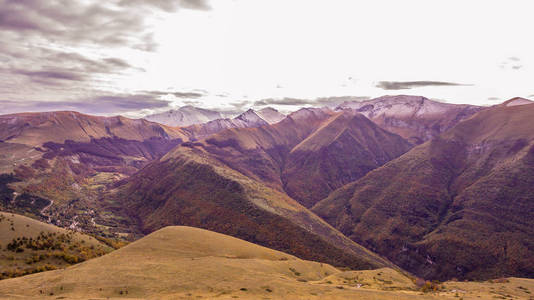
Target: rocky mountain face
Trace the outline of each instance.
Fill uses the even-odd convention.
[[[275,109],[273,108],[267,107],[262,109],[255,111],[258,116],[265,121],[270,124],[274,124],[279,122],[286,117],[286,116]]]
[[[421,277],[438,279],[457,278],[482,279],[503,276],[531,277],[534,272],[534,232],[532,222],[534,215],[534,132],[532,120],[534,116],[534,104],[512,105],[505,104],[483,110],[436,138],[416,147],[404,155],[369,173],[362,178],[339,189],[313,207],[313,211],[337,228],[347,236],[372,250],[384,255],[403,268]]]
[[[198,124],[183,128],[193,139],[202,139],[227,129],[238,128],[254,128],[276,123],[283,119],[286,116],[271,108],[264,108],[264,109],[257,111],[250,109],[246,111],[234,118],[226,118],[213,120],[202,124]]]
[[[515,97],[515,98],[510,99],[501,104],[501,106],[516,106],[530,104],[534,103],[534,101],[527,99],[519,97]]]
[[[273,124],[283,119],[285,115],[272,108],[268,107],[258,110],[254,110],[250,109],[236,116],[229,113],[195,107],[189,105],[163,112],[146,116],[144,119],[169,126],[178,127],[188,127],[194,125],[199,125],[215,121],[226,125],[221,126],[225,128],[235,128],[260,126],[267,124]]]
[[[196,107],[192,106],[184,106],[177,109],[174,109],[160,113],[149,115],[143,118],[144,119],[162,124],[169,125],[167,126],[181,127],[205,123],[213,120],[225,118],[226,115],[218,111],[210,110]]]
[[[370,100],[362,101],[345,102],[337,107],[336,110],[355,110],[361,113],[383,128],[389,131],[400,135],[414,144],[420,144],[439,135],[447,130],[451,128],[459,122],[468,118],[483,108],[478,106],[452,104],[435,101],[419,96],[397,95],[399,96],[385,96]]]

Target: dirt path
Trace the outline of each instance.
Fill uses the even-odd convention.
[[[49,200],[50,202],[50,204],[43,208],[40,212],[40,214],[46,216],[48,218],[47,221],[49,224],[51,220],[51,217],[49,215],[45,214],[45,211],[51,207],[54,203],[54,201],[53,200]]]

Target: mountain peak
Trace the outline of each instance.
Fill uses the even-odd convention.
[[[257,116],[258,115],[264,120],[268,123],[271,124],[277,123],[286,117],[286,116],[275,109],[270,107],[266,107],[256,111]]]
[[[163,112],[146,116],[145,119],[151,121],[171,126],[186,126],[208,122],[216,119],[223,118],[223,116],[220,112],[197,107],[188,105],[175,109],[173,109]]]
[[[345,102],[337,107],[336,110],[341,110],[352,109],[362,113],[369,118],[374,118],[382,115],[390,117],[404,117],[402,118],[418,116],[440,115],[456,107],[460,107],[462,105],[450,104],[428,99],[428,98],[421,96],[400,95],[392,96],[388,95],[369,100],[363,101]]]
[[[309,118],[315,116],[323,116],[329,114],[327,113],[332,111],[331,110],[327,108],[312,108],[306,107],[298,110],[288,115],[288,117],[290,117],[293,119],[297,120]]]
[[[362,101],[358,101],[344,102],[335,109],[336,111],[349,110],[354,110],[361,113],[385,129],[394,133],[398,134],[416,144],[418,144],[437,136],[446,130],[453,127],[458,122],[469,117],[482,108],[477,106],[453,104],[432,100],[422,96],[402,95],[387,95],[378,98]]]
[[[264,120],[252,109],[248,109],[248,110],[236,117],[235,120],[240,120],[245,122],[249,124],[265,125],[269,124]]]
[[[259,112],[270,111],[278,112],[279,111],[271,107],[266,107],[261,109],[260,108]]]
[[[506,101],[501,104],[503,106],[514,106],[525,105],[534,103],[534,101],[525,98],[519,97],[515,97]]]
[[[335,110],[340,110],[349,108],[352,109],[359,108],[366,105],[371,104],[377,104],[381,106],[402,105],[420,106],[425,105],[438,105],[449,106],[455,104],[450,104],[429,99],[423,96],[405,95],[386,95],[380,97],[362,101],[346,101],[336,107]]]

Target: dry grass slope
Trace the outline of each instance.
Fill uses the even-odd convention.
[[[445,283],[442,292],[423,293],[405,276],[387,268],[370,271],[340,271],[330,265],[301,260],[293,256],[256,245],[231,237],[201,229],[188,227],[167,227],[151,234],[140,240],[107,255],[67,268],[8,280],[0,281],[0,299],[209,299],[418,299],[480,299],[480,295],[493,295],[492,290],[507,297],[512,296],[516,299],[528,299],[528,292],[534,291],[533,280],[510,279],[508,283]]]
[[[23,216],[15,214],[0,212],[0,279],[20,276],[26,274],[63,267],[111,252],[111,248],[92,237],[79,233],[70,231]]]

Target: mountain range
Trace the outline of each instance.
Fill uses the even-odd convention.
[[[374,257],[367,258],[368,254],[364,249],[344,237],[310,212],[295,200],[285,193],[283,180],[286,176],[283,162],[291,167],[292,157],[299,159],[306,154],[304,140],[312,134],[332,140],[349,126],[351,120],[370,126],[369,132],[378,136],[386,145],[401,143],[401,149],[407,150],[409,146],[400,137],[385,132],[366,119],[346,112],[336,113],[319,109],[304,109],[290,115],[277,124],[255,128],[238,128],[221,132],[203,141],[185,143],[171,151],[133,176],[124,180],[118,188],[110,191],[104,198],[118,208],[116,212],[136,221],[141,232],[150,232],[166,226],[176,224],[200,227],[228,234],[269,247],[291,253],[307,259],[319,259],[338,265],[347,263],[344,252],[365,258],[363,262],[353,257],[349,260],[360,267],[389,264],[381,259]],[[341,186],[344,180],[351,181],[343,172],[339,161],[333,160],[332,165],[338,164],[337,170],[332,171],[333,183]],[[292,149],[300,144],[304,154],[291,154]],[[384,157],[402,154],[391,149],[392,154],[385,152]],[[356,177],[361,166],[355,161]],[[310,233],[320,238],[302,238]],[[371,156],[369,151],[362,147],[361,151]],[[330,178],[322,178],[318,173],[318,179],[326,181]],[[357,137],[360,132],[356,130],[352,133]],[[331,128],[340,132],[330,133]],[[345,143],[354,142],[354,137]],[[340,145],[345,142],[342,135]]]
[[[148,115],[144,117],[146,120],[177,127],[180,126],[189,126],[191,125],[205,123],[213,120],[220,119],[231,116],[218,111],[210,110],[187,105],[177,109],[173,109],[159,113]]]
[[[184,127],[206,123],[218,120],[226,120],[230,122],[236,121],[236,127],[246,127],[245,123],[255,124],[264,123],[273,124],[283,119],[284,115],[272,108],[268,107],[258,110],[254,110],[250,109],[247,111],[237,115],[231,112],[224,112],[199,108],[189,105],[155,114],[145,116],[144,119],[169,126],[178,127]]]
[[[99,117],[70,112],[24,113],[0,116],[0,203],[2,210],[21,213],[53,224],[105,238],[128,237],[133,240],[172,225],[199,227],[224,234],[305,259],[358,270],[384,268],[427,279],[447,280],[452,278],[481,280],[506,276],[531,277],[534,272],[534,234],[532,230],[534,183],[534,129],[528,122],[534,115],[534,105],[529,99],[515,98],[494,107],[448,104],[417,96],[383,96],[370,100],[345,102],[334,108],[303,108],[286,116],[273,109],[248,110],[233,118],[211,111],[189,107],[140,119],[120,117]]]
[[[236,128],[250,128],[263,126],[276,123],[285,118],[285,116],[274,109],[270,108],[265,108],[257,111],[250,109],[233,118],[228,118],[216,119],[205,123],[188,126],[183,129],[190,134],[191,138],[196,140],[208,137],[213,134],[220,132],[227,129]]]
[[[397,96],[385,96],[369,100],[345,102],[336,107],[336,110],[350,109],[358,111],[377,124],[386,130],[398,134],[409,141],[414,144],[419,144],[438,136],[461,121],[468,118],[478,111],[483,109],[483,107],[471,105],[462,105],[452,104],[431,100],[423,97],[399,95]]]
[[[534,129],[530,121],[534,116],[534,104],[524,99],[514,99],[501,105],[485,109],[436,138],[414,148],[409,152],[379,168],[370,172],[364,177],[337,190],[313,207],[313,211],[337,228],[343,233],[374,251],[385,255],[400,266],[426,278],[491,278],[505,275],[528,276],[534,275],[533,228],[534,209],[532,199],[534,195]]]

